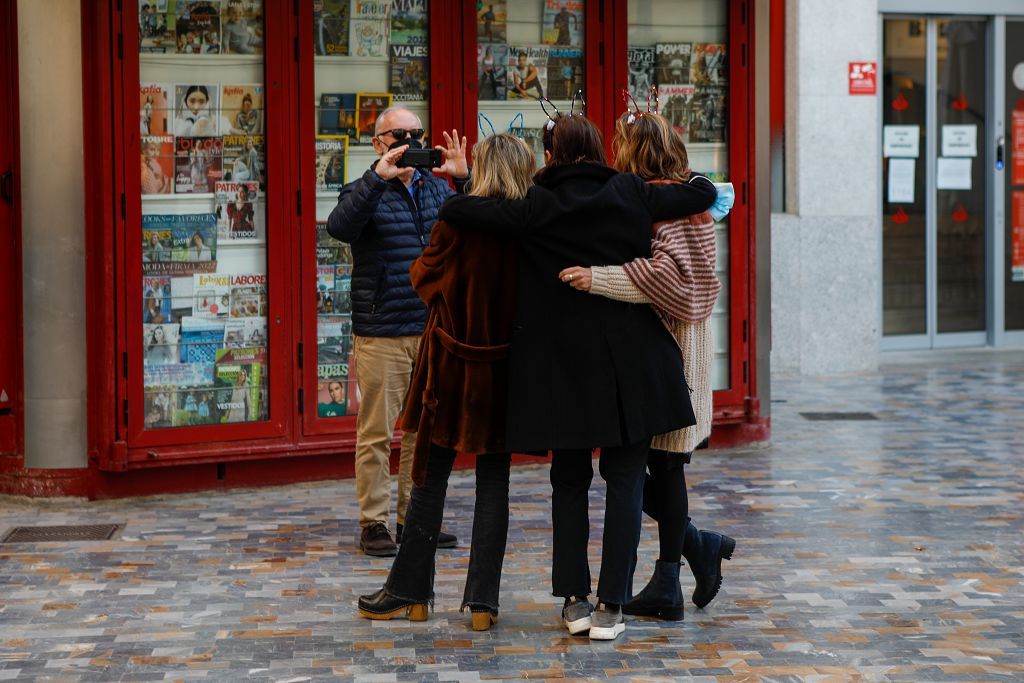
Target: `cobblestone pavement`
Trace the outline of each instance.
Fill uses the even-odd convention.
[[[35,503],[0,498],[0,531],[14,525],[127,522],[122,536],[110,542],[0,545],[0,680],[320,680],[335,677],[372,681],[619,677],[637,680],[674,680],[686,675],[705,680],[1024,680],[1024,491],[1024,352],[978,353],[890,358],[877,374],[818,380],[777,380],[773,386],[773,441],[771,447],[737,452],[700,452],[689,469],[695,523],[731,533],[739,544],[720,595],[705,611],[689,605],[682,623],[631,619],[624,637],[607,644],[567,635],[559,625],[559,601],[549,595],[550,526],[546,467],[522,467],[513,471],[513,514],[498,623],[491,632],[474,633],[458,608],[468,556],[466,547],[439,553],[436,609],[427,622],[369,622],[355,616],[355,596],[381,586],[391,561],[359,556],[353,481],[120,501]],[[468,472],[453,477],[446,525],[469,540],[473,480]],[[801,411],[871,411],[877,422],[810,422]],[[642,585],[658,551],[650,527],[645,528],[636,588]],[[595,511],[591,565],[596,569],[600,518]],[[592,495],[596,512],[603,492],[598,477]],[[684,589],[688,595],[693,581],[684,567]]]

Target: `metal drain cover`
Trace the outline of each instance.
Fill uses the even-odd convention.
[[[877,416],[869,412],[801,412],[800,415],[804,418],[810,421],[872,421],[879,420]]]
[[[27,543],[108,540],[112,538],[116,532],[122,528],[123,524],[103,524],[99,525],[75,525],[24,527],[15,527],[5,534],[0,543]]]

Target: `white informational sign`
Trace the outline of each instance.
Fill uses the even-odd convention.
[[[888,203],[906,203],[910,204],[914,202],[915,188],[915,172],[916,160],[911,158],[891,158],[889,162],[888,189]]]
[[[919,154],[920,129],[918,125],[885,125],[883,129],[883,157],[898,157],[917,158]]]
[[[972,190],[972,158],[952,158],[940,157],[937,161],[936,186],[940,190]]]
[[[977,157],[977,125],[942,125],[942,148],[941,157]]]

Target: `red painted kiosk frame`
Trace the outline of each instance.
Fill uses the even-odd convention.
[[[312,10],[309,2],[267,3],[265,68],[268,120],[268,265],[270,306],[271,418],[268,423],[181,428],[152,431],[142,429],[141,351],[136,332],[140,329],[140,240],[127,239],[140,229],[140,194],[132,160],[139,154],[134,98],[138,83],[137,2],[94,3],[82,0],[85,101],[86,193],[89,388],[88,394],[91,495],[113,495],[328,478],[352,473],[352,457],[336,457],[354,450],[355,418],[316,419],[316,322],[313,310],[315,231],[312,168],[314,125]],[[721,444],[767,438],[767,425],[760,418],[755,381],[754,211],[753,10],[750,0],[728,0],[730,72],[729,167],[738,198],[730,219],[730,388],[715,393],[715,442]],[[473,3],[433,3],[431,9],[431,122],[449,122],[465,131],[476,131],[477,83]],[[588,9],[586,20],[588,115],[608,132],[620,108],[619,92],[627,85],[627,0],[596,0]],[[176,464],[163,478],[146,477],[144,469]],[[227,482],[227,463],[266,460],[235,469]]]
[[[23,438],[22,329],[22,278],[20,224],[19,159],[19,109],[17,68],[17,21],[15,0],[0,0],[0,473],[10,466],[22,466]]]

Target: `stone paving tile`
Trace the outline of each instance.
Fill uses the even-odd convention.
[[[700,452],[689,467],[692,513],[697,524],[729,532],[739,543],[719,598],[703,611],[689,606],[684,623],[631,619],[625,636],[609,644],[569,637],[559,625],[559,602],[549,595],[550,518],[546,467],[514,469],[510,534],[498,625],[488,633],[473,633],[459,607],[469,548],[439,552],[436,609],[426,623],[365,621],[355,616],[355,596],[381,586],[391,561],[355,553],[358,532],[353,481],[89,503],[0,499],[0,532],[13,525],[127,522],[122,537],[103,542],[0,545],[0,680],[95,681],[304,681],[336,678],[357,681],[479,681],[527,678],[586,680],[601,677],[640,681],[696,680],[837,681],[1007,681],[1024,679],[1024,393],[1024,353],[986,353],[928,356],[928,361],[887,363],[879,373],[823,379],[780,379],[773,382],[773,441],[769,447],[729,452]],[[471,473],[455,474],[445,524],[469,541],[473,496]],[[872,411],[881,419],[871,422],[808,422],[801,411]],[[645,527],[636,587],[641,588],[657,554],[650,525]],[[593,492],[592,568],[597,569],[602,487],[598,476]],[[684,591],[693,584],[684,567]]]

